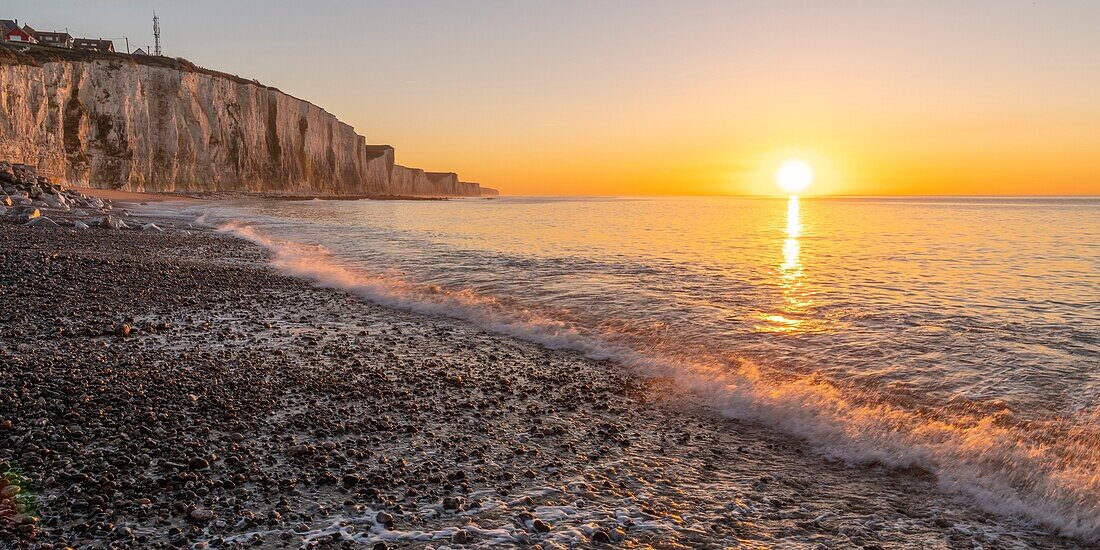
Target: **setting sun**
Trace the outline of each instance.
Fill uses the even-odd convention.
[[[788,159],[782,163],[775,173],[775,180],[779,187],[788,193],[795,194],[799,193],[807,189],[814,179],[814,172],[811,166],[806,162],[800,159]]]

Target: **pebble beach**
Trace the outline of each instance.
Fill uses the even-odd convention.
[[[796,439],[712,414],[670,380],[638,378],[614,364],[491,334],[461,322],[380,307],[343,291],[317,288],[268,267],[268,252],[252,243],[200,227],[172,227],[178,220],[139,219],[128,222],[134,228],[156,222],[164,231],[0,225],[0,270],[5,307],[0,317],[0,459],[5,478],[0,507],[0,547],[287,548],[506,547],[510,546],[745,547],[977,548],[1075,547],[1072,540],[1016,528],[940,494],[929,475],[829,461]]]

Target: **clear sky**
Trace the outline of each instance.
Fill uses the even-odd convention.
[[[105,1],[0,0],[0,18],[17,18],[43,30],[68,28],[76,36],[130,37],[131,48],[151,43],[151,10],[160,14],[164,54],[188,58],[200,65],[254,78],[324,107],[374,142],[395,145],[400,164],[449,171],[511,194],[752,194],[777,192],[770,175],[785,157],[808,159],[818,174],[812,192],[850,194],[1100,194],[1100,1],[764,1],[642,0],[356,1]]]

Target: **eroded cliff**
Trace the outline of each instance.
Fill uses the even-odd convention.
[[[353,128],[317,106],[255,82],[196,67],[187,61],[37,48],[21,51],[2,45],[0,61],[0,158],[37,166],[39,173],[69,184],[143,191],[203,192],[212,191],[345,195],[406,195],[475,196],[481,193],[460,185],[454,173],[440,174],[395,165],[393,147],[369,144]]]

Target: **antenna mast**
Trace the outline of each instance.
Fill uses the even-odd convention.
[[[155,42],[155,46],[154,55],[158,56],[162,55],[161,49],[160,38],[160,32],[159,19],[154,10],[153,15],[153,30]]]

